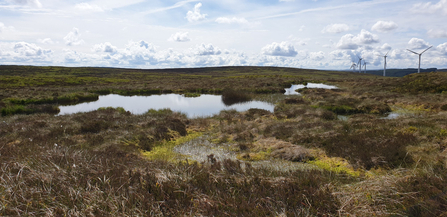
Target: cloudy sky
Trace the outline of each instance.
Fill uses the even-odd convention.
[[[405,50],[409,49],[420,52],[433,45],[422,57],[422,68],[434,67],[447,69],[447,0],[422,1],[418,0],[219,0],[67,0],[0,0],[0,64],[76,66],[94,66],[144,68],[161,68],[252,65],[259,66],[279,66],[324,69],[349,69],[352,63],[358,61],[358,55],[367,61],[367,69],[383,69],[383,56],[388,52],[387,68],[417,68],[418,56]]]

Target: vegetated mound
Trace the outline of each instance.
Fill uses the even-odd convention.
[[[247,118],[249,120],[253,120],[260,117],[265,116],[271,115],[272,113],[270,111],[262,109],[252,108],[245,113],[245,118]]]
[[[397,86],[394,91],[402,93],[409,93],[413,94],[426,93],[440,93],[447,92],[447,72],[432,72],[430,73],[424,73],[414,74],[408,75],[402,78],[396,86]]]
[[[271,138],[262,139],[253,144],[257,149],[266,150],[271,150],[271,156],[273,157],[295,162],[303,162],[314,159],[310,152],[305,148],[299,145],[294,145],[288,142],[282,141],[275,138],[269,137]]]
[[[411,74],[417,73],[419,69],[415,68],[408,68],[406,69],[387,69],[386,72],[386,76],[389,77],[402,77]],[[383,76],[383,70],[367,70],[367,73],[370,74],[381,76]],[[420,69],[421,73],[433,72],[440,71],[436,68],[429,68],[425,69]]]
[[[411,157],[407,155],[406,147],[415,143],[418,139],[412,134],[399,132],[395,133],[383,128],[384,129],[367,129],[351,132],[348,128],[345,133],[338,134],[337,136],[327,139],[321,143],[321,147],[331,156],[342,157],[348,160],[350,164],[358,167],[362,167],[368,170],[375,167],[393,168],[411,163],[413,161]]]

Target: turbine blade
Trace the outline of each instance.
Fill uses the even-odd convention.
[[[417,53],[408,49],[407,50],[415,54],[419,55],[419,53]]]
[[[430,46],[430,47],[424,50],[421,54],[422,54],[434,46]]]
[[[392,50],[389,50],[386,54],[385,56],[387,56],[387,54]]]

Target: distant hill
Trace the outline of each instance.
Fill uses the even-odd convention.
[[[389,77],[402,77],[409,74],[417,73],[419,69],[415,68],[408,68],[406,69],[387,69],[386,72],[386,76]],[[366,72],[367,74],[371,74],[381,76],[383,75],[383,70],[367,70]],[[439,70],[436,68],[430,68],[426,69],[421,69],[421,73],[427,72],[446,71],[447,71],[447,69],[443,69]]]

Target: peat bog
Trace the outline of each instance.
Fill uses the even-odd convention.
[[[348,72],[336,72],[274,67],[226,67],[187,69],[141,70],[131,69],[0,66],[0,214],[4,216],[239,216],[443,216],[447,207],[447,72],[411,74],[401,78],[382,77]],[[254,100],[271,104],[271,108],[226,109],[205,117],[194,116],[164,108],[150,109],[137,113],[121,106],[106,106],[87,112],[63,115],[55,115],[64,110],[63,106],[95,101],[108,94],[139,97],[166,94],[196,99],[200,96],[221,95],[220,103],[231,105]],[[335,89],[305,88],[298,90],[299,94],[284,95],[285,89],[294,85],[320,83],[339,87]]]

